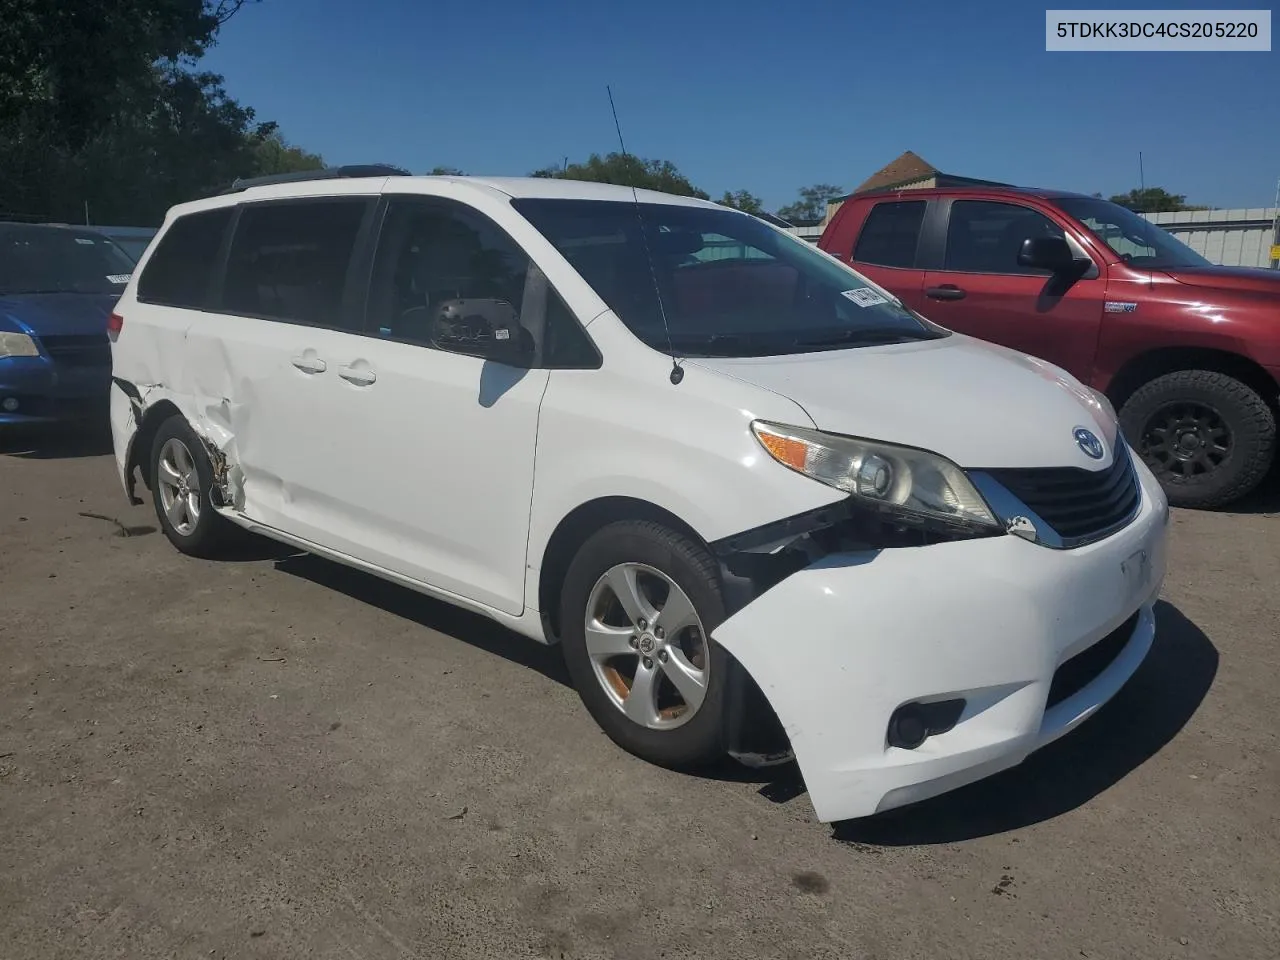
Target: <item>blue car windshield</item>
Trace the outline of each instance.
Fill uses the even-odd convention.
[[[654,349],[690,356],[738,357],[792,354],[943,337],[947,332],[928,323],[825,254],[750,215],[723,208],[644,202],[525,198],[511,203],[572,265],[637,337]]]
[[[38,225],[0,224],[0,295],[48,293],[67,293],[121,295],[135,266],[135,261],[107,237],[90,231]]]

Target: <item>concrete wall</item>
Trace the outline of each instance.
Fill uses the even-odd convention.
[[[1194,211],[1146,214],[1146,218],[1169,232],[1213,263],[1230,266],[1270,267],[1270,250],[1273,240],[1273,223],[1276,212],[1275,208],[1250,208],[1243,209]]]

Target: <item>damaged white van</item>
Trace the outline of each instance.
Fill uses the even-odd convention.
[[[1121,439],[1111,406],[1056,367],[937,327],[843,264],[763,220],[707,202],[613,186],[548,179],[421,178],[339,168],[296,181],[250,184],[172,209],[112,317],[114,447],[127,494],[140,503],[142,477],[167,536],[181,552],[208,557],[239,527],[364,570],[491,617],[538,642],[559,642],[584,705],[617,745],[655,764],[685,768],[731,755],[757,764],[794,755],[820,820],[855,818],[929,797],[1012,765],[1087,719],[1130,678],[1154,642],[1153,606],[1164,576],[1168,506],[1157,482]]]

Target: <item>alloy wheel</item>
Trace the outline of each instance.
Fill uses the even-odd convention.
[[[710,659],[704,627],[689,597],[669,576],[654,568],[637,562],[614,565],[599,578],[589,596],[585,619],[586,649],[596,677],[616,708],[638,725],[655,730],[673,729],[691,720],[706,696]]]

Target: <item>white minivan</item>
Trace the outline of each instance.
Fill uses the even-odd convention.
[[[210,558],[241,527],[479,612],[538,642],[560,644],[583,704],[617,745],[655,764],[685,769],[731,755],[752,764],[794,757],[821,821],[860,817],[932,796],[1015,764],[1094,714],[1136,670],[1152,645],[1169,512],[1159,485],[1121,438],[1111,406],[1056,366],[934,326],[844,264],[759,218],[696,199],[567,180],[400,176],[336,169],[299,181],[247,185],[171,209],[112,316],[114,452],[130,499],[140,473],[168,537],[181,552]]]

